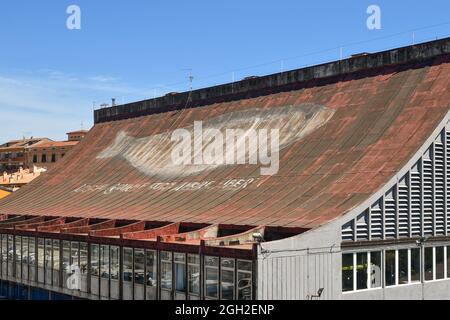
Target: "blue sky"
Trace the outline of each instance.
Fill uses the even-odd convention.
[[[188,69],[192,68],[195,88],[228,82],[238,80],[250,75],[262,75],[338,59],[340,55],[339,47],[343,46],[344,56],[363,51],[375,51],[410,44],[414,29],[417,42],[450,35],[450,2],[445,0],[410,1],[402,0],[352,0],[280,1],[228,0],[224,1],[202,0],[183,1],[161,0],[71,0],[44,0],[36,1],[3,1],[0,5],[0,115],[0,142],[24,136],[47,136],[54,139],[64,139],[66,130],[79,129],[82,122],[85,128],[92,126],[92,110],[94,100],[97,106],[116,96],[118,103],[144,99],[174,91],[185,91],[188,87]],[[366,27],[367,7],[373,3],[381,7],[382,30],[370,30]],[[66,29],[67,7],[74,4],[81,8],[81,30]]]

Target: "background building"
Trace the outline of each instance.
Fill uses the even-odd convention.
[[[450,38],[367,55],[357,55],[349,59],[223,85],[94,111],[95,126],[77,146],[44,177],[0,201],[0,295],[23,299],[197,299],[450,299]],[[261,176],[261,165],[176,166],[169,160],[172,149],[170,134],[176,129],[192,130],[193,121],[201,121],[206,125],[222,131],[230,127],[247,131],[251,128],[280,129],[280,170],[273,176]]]
[[[68,141],[80,141],[87,135],[88,131],[89,130],[77,130],[79,131],[75,131],[67,133],[68,137]]]
[[[10,141],[0,146],[0,173],[6,172],[10,173],[18,171],[21,167],[25,167],[27,163],[27,148],[32,146],[40,142],[46,142],[51,141],[47,138],[35,138],[25,139],[19,140]]]
[[[53,141],[47,138],[34,138],[11,141],[0,146],[0,163],[1,167],[0,186],[7,188],[12,191],[14,191],[23,186],[29,183],[46,171],[54,166],[57,161],[61,159],[86,136],[87,130],[81,130],[68,133],[68,141]]]
[[[79,141],[63,141],[59,142],[49,141],[43,141],[27,148],[26,154],[27,156],[27,167],[32,168],[36,167],[41,168],[50,169],[56,162],[64,157],[73,147],[77,145]]]

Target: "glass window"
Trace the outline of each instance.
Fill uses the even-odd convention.
[[[175,285],[176,291],[181,292],[186,292],[186,255],[182,253],[175,253],[174,255],[175,267]]]
[[[72,242],[71,245],[71,259],[70,263],[72,266],[76,266],[78,267],[80,266],[79,259],[79,243],[77,242]]]
[[[0,247],[1,253],[1,257],[0,257],[2,261],[7,261],[7,251],[8,253],[7,246],[7,239],[6,235],[2,234],[0,237],[1,237],[1,249]]]
[[[343,292],[347,292],[355,290],[354,289],[354,258],[354,254],[343,254],[342,259],[342,286]]]
[[[119,278],[119,270],[120,266],[119,261],[119,247],[115,247],[111,246],[110,249],[110,256],[111,262],[110,266],[111,270],[111,279],[116,280],[120,279]]]
[[[450,278],[450,246],[448,246],[447,249],[447,278]]]
[[[29,245],[28,249],[29,253],[28,257],[29,265],[31,266],[36,265],[36,257],[35,238],[29,238]]]
[[[53,245],[52,249],[53,255],[52,253],[53,265],[53,270],[60,270],[60,241],[58,240],[53,240]],[[70,245],[69,243],[69,247],[70,249]]]
[[[237,280],[238,294],[238,300],[252,300],[252,294],[253,290],[252,285],[252,281],[253,275],[252,270],[253,270],[251,261],[238,260],[237,268],[238,270]]]
[[[28,237],[22,237],[22,262],[23,264],[28,265],[29,261],[29,250]]]
[[[99,245],[95,244],[91,244],[91,264],[90,268],[91,270],[91,276],[99,277],[100,272],[99,263]]]
[[[133,278],[133,249],[129,248],[124,248],[123,251],[123,281],[128,282],[132,282]]]
[[[200,293],[200,256],[198,255],[189,254],[188,257],[188,275],[189,293],[192,294],[199,295]]]
[[[52,262],[52,240],[46,239],[45,242],[45,267],[46,269],[50,269],[53,267]]]
[[[170,252],[161,252],[161,287],[162,289],[171,290],[172,288],[172,253]]]
[[[425,280],[427,281],[431,281],[434,279],[433,272],[433,263],[434,265],[433,258],[433,249],[432,247],[429,247],[425,248]]]
[[[420,249],[411,249],[411,282],[420,282],[421,280],[420,276],[421,264],[421,254]]]
[[[405,250],[400,250],[398,251],[399,259],[399,284],[408,284],[409,280],[409,270],[408,253],[409,249],[403,249]]]
[[[390,250],[385,252],[385,276],[386,286],[391,286],[396,285],[396,251],[394,250]]]
[[[145,277],[144,278],[145,271],[144,267],[145,263],[145,255],[144,250],[139,249],[135,249],[134,254],[134,275],[135,283],[143,285]]]
[[[68,241],[63,241],[63,245],[62,266],[66,273],[69,274],[71,273],[70,263],[71,257],[71,243]]]
[[[22,237],[20,236],[15,236],[15,252],[16,272],[16,276],[17,278],[21,278],[21,272],[22,252]]]
[[[445,261],[444,254],[444,247],[437,247],[435,248],[436,252],[435,251],[436,259],[436,280],[444,279],[445,277],[445,266],[444,259]]]
[[[44,268],[45,262],[45,250],[44,239],[39,238],[38,241],[38,266]]]
[[[81,274],[87,274],[88,268],[88,244],[83,242],[81,242],[80,245],[80,268]]]
[[[14,238],[12,235],[8,235],[7,239],[8,243],[7,245],[8,247],[8,275],[12,276],[13,274],[13,264],[15,256],[14,242]]]
[[[234,300],[235,298],[235,259],[228,259],[222,258],[221,261],[221,299],[226,300]]]
[[[156,253],[155,251],[147,250],[146,253],[146,265],[147,279],[146,277],[147,286],[149,286],[153,287],[157,285],[157,266],[156,261],[157,261],[156,257]]]
[[[109,250],[110,252],[109,246],[105,245],[101,245],[100,248],[100,269],[101,277],[105,279],[109,279],[110,275],[109,264]]]
[[[211,257],[205,256],[205,296],[212,298],[218,298],[219,273],[219,258],[215,257]]]
[[[382,262],[381,258],[382,256],[381,252],[371,252],[370,257],[371,255],[370,278],[371,288],[380,288],[382,285]]]
[[[368,268],[367,257],[367,253],[357,253],[357,290],[360,290],[367,289],[368,277]]]

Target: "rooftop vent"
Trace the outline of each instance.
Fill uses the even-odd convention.
[[[359,53],[351,55],[351,58],[357,58],[367,56],[371,54],[367,52],[361,52],[363,53]]]
[[[257,79],[260,77],[258,76],[249,76],[247,77],[246,77],[242,80],[246,81],[244,80],[250,80]]]

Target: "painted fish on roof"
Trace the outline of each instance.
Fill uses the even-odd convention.
[[[274,107],[269,109],[255,108],[227,113],[201,122],[197,122],[190,126],[159,134],[140,138],[132,137],[123,130],[118,133],[113,143],[98,155],[97,159],[119,158],[125,160],[132,166],[149,177],[168,179],[182,177],[193,176],[227,166],[248,164],[260,166],[262,175],[269,171],[268,166],[275,166],[268,161],[277,160],[279,151],[304,138],[328,122],[334,114],[335,110],[321,105],[313,104],[302,104],[293,106]]]

